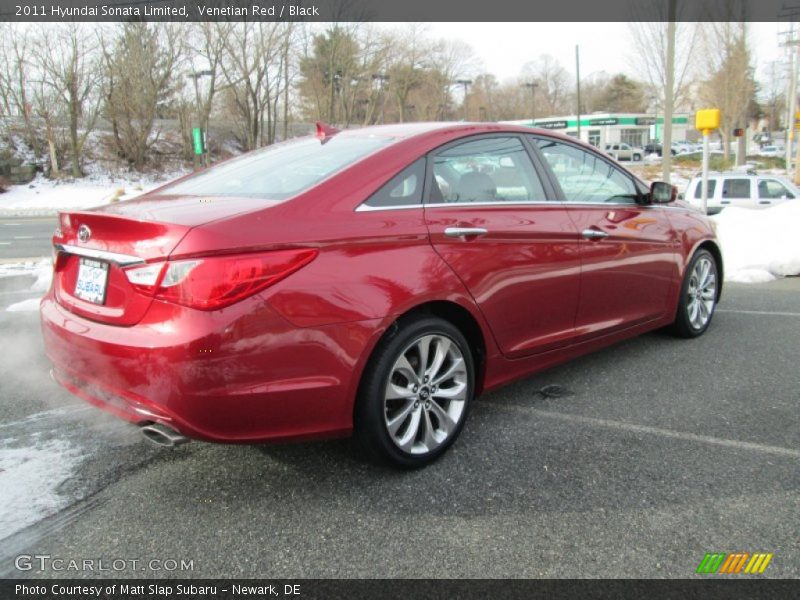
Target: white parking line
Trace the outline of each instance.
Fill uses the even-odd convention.
[[[0,245],[11,245],[11,242],[0,242]]]
[[[18,240],[22,240],[33,239],[33,236],[14,236],[13,239]]]
[[[737,314],[767,315],[779,316],[800,317],[800,313],[796,312],[767,311],[747,310],[723,309],[719,309],[714,312]]]
[[[491,406],[558,420],[608,428],[637,433],[641,433],[693,442],[709,444],[743,450],[750,450],[800,459],[800,450],[781,447],[695,434],[624,422],[565,413],[554,412],[528,408],[520,405],[504,404],[492,402]]]

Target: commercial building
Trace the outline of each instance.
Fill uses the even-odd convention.
[[[626,143],[632,146],[642,147],[649,143],[661,142],[665,118],[653,114],[635,113],[596,113],[580,116],[580,134],[578,130],[578,119],[576,115],[540,118],[533,121],[529,119],[512,121],[510,123],[552,130],[575,137],[601,148],[607,144]],[[686,113],[674,114],[672,121],[672,142],[688,139],[687,134],[692,130],[690,116]]]

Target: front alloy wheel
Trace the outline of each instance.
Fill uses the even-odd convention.
[[[696,261],[691,273],[687,293],[687,313],[688,319],[693,328],[699,330],[705,328],[711,318],[716,300],[716,268],[710,256],[702,256]]]
[[[405,468],[424,466],[439,457],[455,440],[464,424],[474,389],[474,361],[467,342],[463,335],[453,324],[440,318],[420,316],[399,323],[376,347],[365,371],[354,414],[356,436],[371,457]]]
[[[671,328],[674,333],[682,337],[690,338],[699,336],[707,329],[712,319],[718,297],[718,270],[717,263],[713,255],[706,250],[701,249],[694,256],[688,265],[682,286],[676,316]]]

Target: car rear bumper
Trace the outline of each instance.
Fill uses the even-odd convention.
[[[135,424],[158,422],[168,425],[187,437],[218,442],[258,442],[348,435],[352,429],[353,400],[365,352],[380,325],[371,321],[302,329],[288,323],[257,296],[221,311],[203,312],[155,301],[143,320],[135,326],[123,327],[94,322],[73,314],[55,301],[52,291],[41,302],[41,320],[46,352],[54,366],[53,377],[71,392],[97,406]]]

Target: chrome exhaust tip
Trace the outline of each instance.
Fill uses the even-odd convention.
[[[141,434],[149,441],[161,447],[167,447],[171,448],[189,442],[190,440],[173,429],[160,423],[152,423],[140,427]]]

